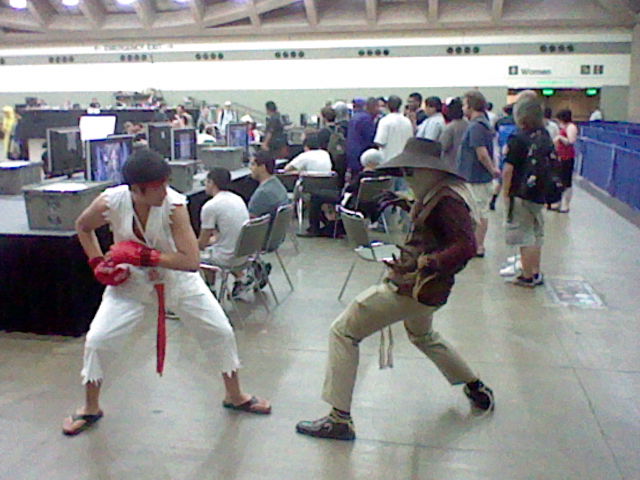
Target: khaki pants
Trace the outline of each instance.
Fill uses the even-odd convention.
[[[334,407],[346,411],[350,411],[359,360],[358,343],[368,336],[392,324],[403,320],[410,340],[420,350],[429,357],[452,385],[475,381],[477,377],[458,353],[436,332],[432,330],[433,313],[439,308],[424,305],[408,297],[399,295],[386,283],[370,287],[360,293],[341,315],[332,324],[330,334],[329,356],[323,391],[323,399]]]

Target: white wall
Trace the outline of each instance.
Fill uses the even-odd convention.
[[[353,88],[401,88],[421,84],[425,87],[451,87],[471,85],[479,87],[505,85],[512,88],[527,87],[599,87],[604,85],[629,86],[630,56],[625,54],[575,55],[485,56],[356,58],[285,60],[257,60],[209,62],[121,63],[41,65],[6,65],[1,69],[0,92],[91,92],[140,91],[150,88],[177,91],[204,90],[254,90],[273,89],[292,90],[321,88],[330,89]],[[579,67],[584,64],[605,66],[604,75],[581,76]],[[525,69],[547,70],[549,74],[510,76],[509,66],[518,66],[521,73]]]

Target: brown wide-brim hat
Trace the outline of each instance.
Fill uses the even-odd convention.
[[[403,150],[400,154],[379,165],[376,169],[396,169],[404,167],[415,168],[427,168],[446,172],[464,180],[466,180],[459,172],[455,166],[441,157],[441,143],[426,139],[413,137],[407,140]]]

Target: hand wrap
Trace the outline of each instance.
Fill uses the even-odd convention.
[[[130,264],[136,266],[157,266],[160,260],[161,252],[134,241],[122,241],[111,246],[109,254],[109,258],[116,264]]]
[[[88,262],[92,269],[95,277],[101,284],[109,286],[117,286],[125,282],[129,278],[130,274],[129,268],[125,265],[118,265],[111,260],[105,260],[104,257],[95,257],[88,260]]]

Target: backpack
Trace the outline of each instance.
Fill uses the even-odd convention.
[[[526,158],[522,165],[521,184],[514,195],[529,201],[540,204],[548,204],[560,202],[563,188],[558,173],[558,163],[553,143],[546,129],[540,129],[531,133],[528,137],[530,142]]]
[[[331,133],[327,147],[327,151],[328,151],[334,164],[345,157],[346,153],[346,140],[344,135],[340,127],[336,126],[330,129]]]

